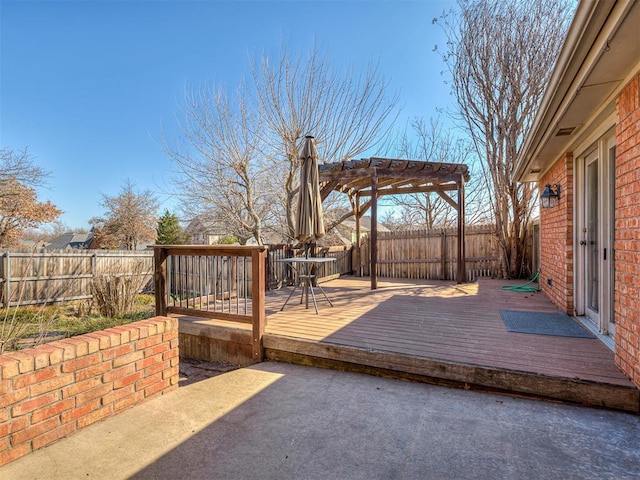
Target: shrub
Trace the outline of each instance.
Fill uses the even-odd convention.
[[[138,262],[132,265],[127,273],[121,273],[117,265],[113,265],[106,271],[100,275],[96,275],[91,284],[91,289],[96,307],[102,316],[113,318],[125,316],[133,312],[137,293],[142,291],[148,280],[148,275],[143,262]]]

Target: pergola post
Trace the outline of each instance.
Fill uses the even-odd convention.
[[[357,247],[355,250],[355,268],[356,276],[361,277],[362,275],[362,271],[361,267],[362,263],[361,258],[361,227],[360,216],[361,218],[360,209],[360,197],[359,193],[356,193],[355,198],[355,208],[354,213],[356,229],[356,242]]]
[[[370,249],[371,265],[370,269],[371,287],[372,290],[377,289],[377,219],[378,179],[377,172],[375,169],[371,178],[371,219],[370,242]]]
[[[457,201],[458,207],[458,231],[457,254],[457,274],[456,279],[458,284],[462,283],[466,283],[465,233],[465,178],[463,176],[457,181],[458,191],[458,197]]]

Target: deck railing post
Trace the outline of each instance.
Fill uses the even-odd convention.
[[[267,253],[266,247],[257,247],[252,252],[252,335],[252,357],[255,362],[262,362],[263,358],[263,347],[262,343],[265,326],[265,268]]]
[[[265,292],[271,288],[271,279],[273,271],[273,268],[271,264],[270,257],[268,253],[269,250],[267,250],[267,254],[265,255],[264,264],[265,286]],[[275,259],[273,259],[273,263],[275,263]]]
[[[156,311],[156,315],[161,316],[167,316],[167,269],[166,265],[167,255],[167,251],[166,247],[156,246],[154,248],[154,287]]]

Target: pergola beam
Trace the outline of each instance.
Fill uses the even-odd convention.
[[[459,203],[457,203],[448,195],[445,192],[441,191],[437,191],[437,192],[441,198],[451,205],[454,209],[458,210],[459,206]],[[456,189],[459,193],[459,187],[456,187]]]
[[[388,168],[365,167],[361,168],[334,170],[324,170],[320,169],[320,181],[333,181],[344,182],[350,180],[361,181],[365,178],[371,178],[375,173],[380,178],[408,179],[425,180],[436,180],[443,182],[456,181],[460,176],[461,172],[453,171],[447,171],[409,170],[396,170]],[[325,167],[332,164],[326,164],[319,167]]]
[[[396,187],[384,189],[378,189],[378,196],[397,195],[419,193],[443,193],[449,191],[457,191],[458,188],[456,184],[447,184],[443,185],[412,186],[408,187]],[[371,190],[361,190],[357,193],[362,196],[371,196]],[[453,208],[457,208],[456,204]]]
[[[321,200],[324,201],[332,191],[333,191],[339,186],[339,182],[337,181],[330,181],[325,183],[321,186],[321,190],[320,192],[321,196]]]

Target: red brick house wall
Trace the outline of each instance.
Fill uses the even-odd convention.
[[[615,231],[614,247],[615,251],[615,275],[614,308],[616,327],[615,337],[616,351],[616,365],[640,387],[640,74],[638,74],[623,91],[617,99],[618,121],[616,127]]]
[[[58,341],[32,348],[0,355],[0,466],[12,461],[89,425],[157,395],[178,388],[178,323],[176,319],[157,317],[152,319]]]
[[[561,194],[560,199],[555,207],[546,209],[540,209],[540,285],[543,292],[561,309],[572,315],[574,311],[573,244],[573,157],[571,153],[567,153],[559,160],[553,166],[541,179],[539,185],[541,194],[546,184],[550,184],[555,188],[556,183],[561,185]]]

